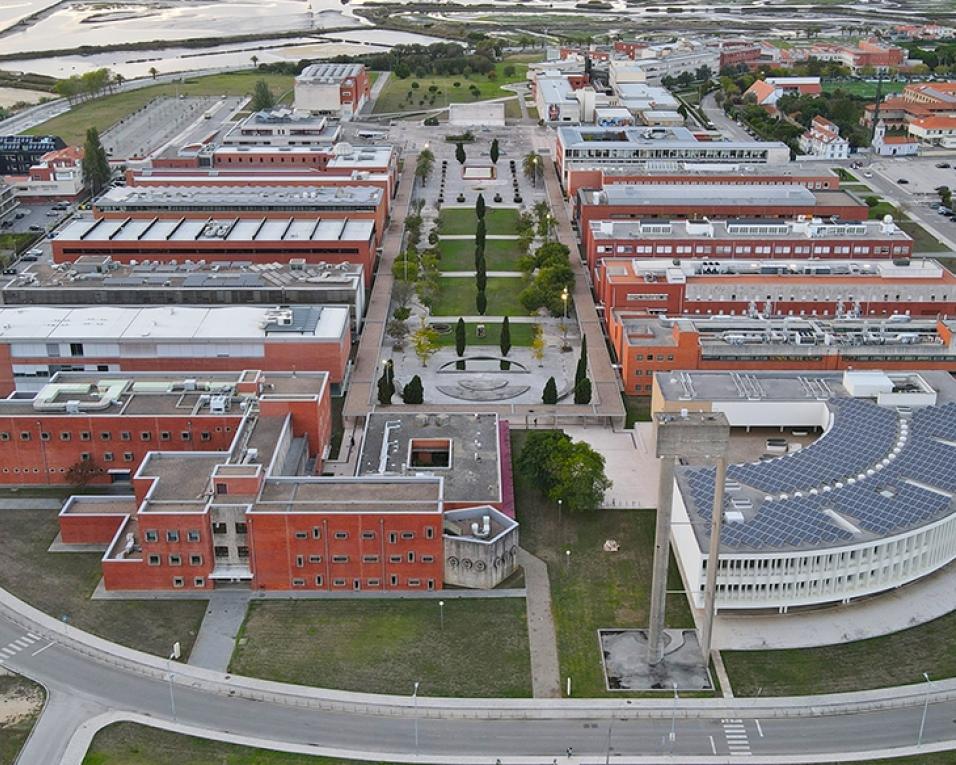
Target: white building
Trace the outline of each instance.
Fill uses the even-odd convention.
[[[654,411],[678,416],[681,409],[724,412],[732,428],[766,428],[784,441],[819,428],[824,434],[809,445],[755,462],[732,465],[727,469],[717,586],[717,602],[719,610],[788,609],[843,603],[894,589],[935,572],[956,558],[956,475],[951,468],[956,448],[956,384],[946,373],[806,372],[769,371],[662,373],[654,376]],[[676,469],[672,537],[687,589],[698,608],[703,604],[715,476],[713,467],[681,466]]]
[[[925,144],[950,148],[956,147],[956,117],[950,116],[928,116],[916,119],[909,123],[908,130],[910,136]]]
[[[278,108],[253,113],[227,132],[220,143],[225,146],[276,146],[281,147],[304,146],[320,146],[337,143],[341,130],[338,125],[329,125],[327,117],[315,115],[306,111],[297,111],[286,108]]]
[[[918,154],[919,146],[917,139],[909,135],[905,136],[887,136],[884,122],[880,121],[875,130],[871,146],[872,151],[881,156],[914,156]]]
[[[370,96],[370,84],[364,64],[342,64],[324,63],[307,66],[296,78],[294,89],[296,109],[321,114],[329,114],[348,120],[355,116],[362,108]]]
[[[834,123],[820,116],[815,116],[812,121],[810,129],[801,136],[799,140],[800,149],[807,154],[826,159],[848,159],[850,152],[850,145],[848,140],[839,134],[839,127]]]

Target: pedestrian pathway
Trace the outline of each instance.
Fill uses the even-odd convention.
[[[211,594],[205,615],[189,658],[189,664],[217,671],[226,672],[235,646],[235,642],[244,620],[251,595],[251,591],[229,590],[217,590]]]
[[[749,742],[749,737],[742,719],[736,718],[722,719],[721,723],[726,741],[727,746],[731,755],[750,755],[752,754]]]
[[[523,272],[507,271],[486,271],[486,277],[497,277],[520,278],[524,277]],[[441,273],[441,277],[460,278],[469,277],[474,278],[477,272],[473,271],[447,271]]]
[[[519,547],[518,562],[524,569],[527,597],[526,605],[531,661],[533,696],[537,698],[561,698],[560,673],[557,649],[555,628],[551,604],[550,580],[546,563]]]
[[[447,235],[443,234],[438,238],[441,240],[475,240],[475,234],[455,235]],[[493,240],[516,240],[520,237],[516,235],[486,235],[486,241]],[[506,207],[503,205],[498,203],[494,203],[495,209],[500,209]]]

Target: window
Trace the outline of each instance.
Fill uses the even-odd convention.
[[[315,577],[315,584],[318,588],[323,586],[323,576],[319,575]]]
[[[296,539],[307,539],[308,537],[308,533],[303,531],[297,531],[294,535]]]
[[[100,439],[103,441],[110,441],[111,439],[111,434],[108,432],[101,432],[100,435]]]
[[[407,561],[410,563],[414,563],[415,559],[415,552],[410,550],[407,554]]]
[[[126,462],[132,462],[134,459],[134,454],[131,452],[124,452],[123,455],[123,460]]]
[[[305,563],[305,559],[303,555],[297,555],[295,561],[296,568],[297,567],[303,567]]]
[[[166,431],[161,431],[160,434],[160,440],[162,441],[166,441],[170,440],[171,435],[170,432]]]
[[[229,548],[226,546],[214,546],[214,554],[217,559],[228,558],[229,556]]]
[[[166,542],[179,542],[179,530],[166,530]]]
[[[320,564],[322,561],[322,555],[311,555],[307,557],[310,564]]]
[[[369,531],[362,531],[362,540],[375,540],[375,532]]]
[[[430,555],[423,555],[421,559],[422,563],[433,563],[434,561],[434,557]]]
[[[48,432],[41,431],[39,435],[40,435],[41,442],[42,441],[49,441],[50,439],[50,433]]]
[[[237,522],[235,525],[235,530],[236,534],[247,534],[247,524],[244,522]]]
[[[424,530],[424,534],[426,539],[434,539],[434,527],[426,527]]]
[[[21,431],[20,434],[20,440],[23,441],[28,441],[31,439],[31,435],[29,432],[25,431]]]
[[[191,542],[196,542],[200,541],[200,530],[187,530],[187,540]]]
[[[7,432],[0,432],[0,441],[9,441],[10,439],[10,434]]]
[[[146,431],[142,431],[140,434],[140,439],[145,442],[151,440],[151,435],[150,433]]]
[[[295,587],[303,587],[305,584],[305,580],[301,578],[293,578],[292,581],[292,586]]]
[[[169,565],[174,566],[182,566],[182,559],[180,555],[174,555],[169,555]]]
[[[349,557],[346,555],[336,555],[332,557],[332,562],[341,564],[349,562]]]
[[[380,586],[380,580],[376,578],[367,580],[367,586],[371,588],[376,588]]]
[[[346,540],[349,536],[348,532],[341,531],[337,531],[334,535],[335,539],[340,540]]]
[[[131,439],[131,433],[128,431],[124,431],[120,432],[120,439],[123,441],[130,441]]]
[[[201,441],[207,442],[211,440],[211,434],[208,432],[202,432],[200,438],[201,436]]]
[[[194,577],[194,586],[198,588],[202,588],[205,586],[205,582],[204,578],[200,577],[196,577],[195,579]]]
[[[79,437],[81,441],[90,441],[92,437],[91,432],[87,431],[80,431]]]
[[[214,535],[221,535],[227,533],[227,524],[224,522],[214,522],[212,525],[212,530]]]
[[[110,462],[114,461],[114,456],[113,452],[104,452],[103,454],[103,458],[104,462]]]
[[[390,585],[393,586],[397,586],[398,584],[398,576],[394,574],[390,576]]]
[[[409,531],[405,531],[401,533],[401,538],[404,540],[409,540],[414,539],[415,535],[414,532]]]
[[[394,564],[401,563],[402,559],[401,555],[392,555],[390,556],[389,557],[389,562]]]
[[[184,587],[184,577],[178,576],[173,578],[173,588],[180,588]]]
[[[246,546],[238,546],[237,549],[237,554],[240,559],[248,559],[249,555],[249,548]]]
[[[218,482],[215,485],[215,493],[218,495],[224,495],[228,494],[228,486],[226,483]]]
[[[393,544],[397,542],[397,533],[395,532],[389,532],[388,539],[389,543]]]
[[[343,579],[333,579],[333,586],[336,587],[343,587],[346,585],[346,581]]]
[[[158,542],[158,532],[155,530],[146,530],[144,533],[144,537],[147,542]]]
[[[363,563],[379,563],[379,556],[375,555],[365,555],[362,559]]]
[[[181,440],[183,441],[187,441],[191,440],[191,432],[187,430],[188,431],[181,431]]]
[[[408,582],[408,586],[411,587],[418,587],[422,584],[421,583],[420,579],[409,579]]]
[[[195,566],[202,565],[203,561],[202,555],[194,554],[190,556],[190,565]]]
[[[161,563],[161,559],[160,555],[156,554],[150,554],[148,557],[148,566],[159,566]]]
[[[312,531],[312,535],[314,539],[320,539],[321,537],[321,531],[320,527],[313,527]]]

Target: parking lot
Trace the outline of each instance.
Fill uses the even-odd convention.
[[[0,233],[17,233],[34,232],[42,234],[54,228],[70,214],[70,209],[58,211],[52,209],[56,203],[51,202],[46,204],[22,203],[0,221]],[[11,224],[5,226],[5,222]]]
[[[879,174],[896,185],[900,192],[912,195],[936,195],[935,189],[940,186],[947,186],[956,190],[956,158],[950,159],[943,157],[931,157],[923,158],[910,157],[895,159],[881,159],[872,163],[868,170]],[[951,165],[945,168],[936,167],[940,164]],[[906,180],[906,184],[899,184],[900,179]],[[860,170],[850,172],[862,174]]]

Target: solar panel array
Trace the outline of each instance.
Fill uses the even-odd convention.
[[[836,410],[833,426],[827,434],[804,450],[780,459],[728,468],[728,479],[763,492],[791,492],[787,499],[756,500],[754,513],[743,522],[724,522],[721,533],[721,546],[737,549],[810,548],[854,541],[856,535],[837,520],[836,515],[865,534],[885,536],[922,525],[953,511],[951,497],[923,486],[956,493],[956,446],[943,441],[956,442],[956,403],[921,409],[910,418],[906,442],[896,457],[885,466],[881,464],[897,444],[899,425],[897,412],[860,399],[835,399],[829,402]],[[714,468],[687,468],[683,472],[688,493],[698,516],[704,521],[699,531],[705,539],[709,538],[715,479]],[[733,501],[741,492],[726,492],[723,503],[724,512],[736,511]],[[881,466],[865,478],[837,487],[833,484],[876,467]],[[810,494],[805,490],[828,483],[830,490]],[[795,490],[802,490],[802,496],[791,496]]]

